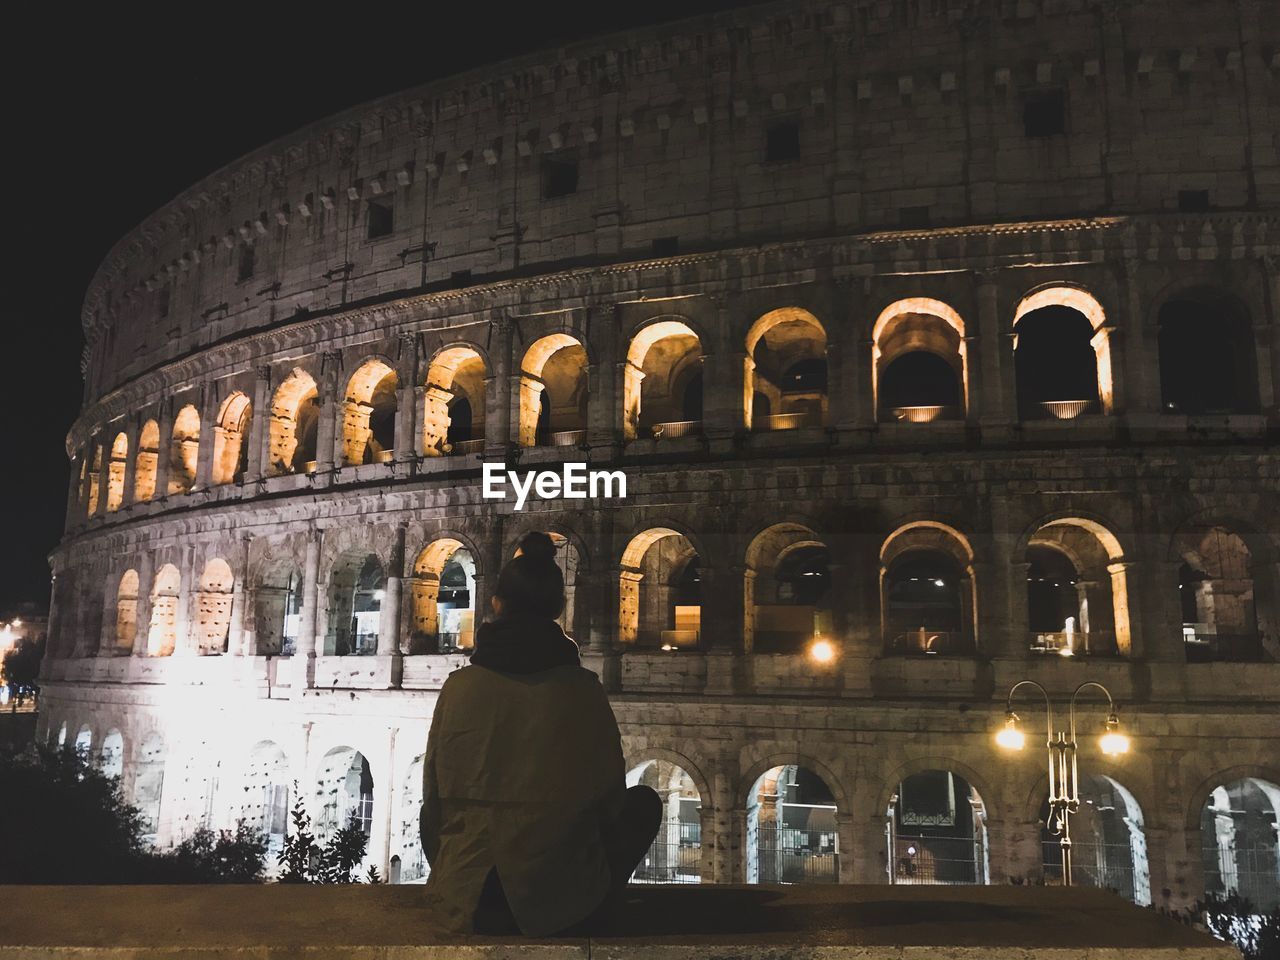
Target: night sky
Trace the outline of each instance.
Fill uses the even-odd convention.
[[[506,8],[490,3],[349,7],[340,19],[317,7],[278,11],[264,3],[238,9],[176,4],[133,19],[119,6],[70,10],[47,4],[42,12],[9,13],[4,72],[8,226],[3,394],[5,461],[0,477],[4,524],[0,566],[0,611],[25,600],[48,602],[47,555],[61,537],[68,477],[64,438],[82,402],[80,312],[83,295],[99,263],[124,233],[191,184],[247,152],[322,117],[388,93],[515,55],[597,34],[742,5],[722,0],[654,0],[641,6],[528,4]]]

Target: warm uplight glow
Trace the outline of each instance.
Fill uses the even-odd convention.
[[[1065,645],[1059,649],[1059,655],[1065,657],[1070,657],[1074,656],[1074,651],[1070,645]]]
[[[1128,752],[1130,748],[1130,738],[1119,730],[1118,717],[1113,713],[1109,717],[1106,723],[1106,731],[1099,740],[1099,747],[1105,755],[1114,757],[1122,755]]]
[[[995,739],[998,746],[1007,750],[1022,750],[1025,744],[1025,736],[1017,726],[1018,720],[1017,715],[1011,712],[1006,717],[1004,725],[998,732]]]
[[[834,645],[831,641],[820,638],[814,640],[809,649],[809,655],[816,662],[822,664],[828,664],[835,660],[836,650]]]

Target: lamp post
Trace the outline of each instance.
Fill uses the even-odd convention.
[[[1054,730],[1052,704],[1046,689],[1034,680],[1022,680],[1012,686],[1007,697],[1005,723],[996,735],[996,742],[1003,749],[1012,751],[1021,750],[1025,744],[1025,736],[1018,726],[1018,717],[1011,707],[1015,693],[1024,686],[1032,686],[1040,692],[1046,704],[1049,804],[1051,812],[1050,831],[1059,837],[1063,883],[1066,887],[1072,885],[1072,843],[1070,833],[1070,816],[1079,810],[1075,705],[1078,695],[1087,688],[1095,687],[1108,697],[1108,714],[1104,731],[1099,740],[1099,747],[1105,755],[1114,757],[1127,753],[1130,746],[1129,738],[1120,731],[1115,703],[1107,687],[1094,681],[1085,681],[1074,690],[1068,704],[1068,731]]]

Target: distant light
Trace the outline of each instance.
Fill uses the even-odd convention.
[[[907,849],[907,854],[914,857],[918,851],[914,845],[910,845]]]
[[[1113,712],[1106,721],[1106,731],[1099,740],[1099,747],[1105,755],[1113,757],[1119,756],[1128,752],[1130,748],[1130,738],[1120,731],[1118,717]]]
[[[815,638],[809,648],[809,656],[816,662],[820,664],[828,664],[834,661],[836,654],[836,649],[833,643],[827,639],[819,638]]]
[[[385,590],[380,589],[374,591],[372,596],[374,600],[381,601],[385,598]]]
[[[668,643],[662,645],[661,650],[668,652],[672,651],[676,648],[672,644]]]
[[[941,579],[935,579],[934,582],[935,586],[940,587],[945,587],[945,581]]]
[[[1061,647],[1058,652],[1061,657],[1070,657],[1074,656],[1074,651],[1070,645]]]

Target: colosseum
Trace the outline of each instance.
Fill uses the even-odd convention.
[[[51,558],[55,582],[39,736],[81,749],[121,780],[157,846],[244,819],[282,844],[289,808],[301,797],[323,836],[354,814],[369,837],[369,860],[394,882],[420,882],[427,870],[416,833],[426,732],[442,680],[463,664],[499,567],[530,529],[554,534],[571,599],[562,623],[611,693],[633,779],[659,788],[669,812],[637,882],[1054,883],[1062,879],[1042,743],[1004,753],[995,744],[1011,686],[1039,682],[1065,730],[1072,693],[1089,680],[1106,685],[1133,748],[1116,757],[1098,749],[1109,706],[1093,686],[1075,698],[1080,804],[1073,820],[1075,881],[1113,888],[1136,902],[1178,909],[1212,891],[1280,902],[1280,468],[1274,444],[1280,427],[1280,23],[1259,0],[803,0],[738,9],[545,51],[389,96],[298,130],[214,173],[147,218],[108,253],[84,300],[84,405],[66,440],[73,467],[65,538]],[[485,499],[483,470],[558,471],[568,462],[626,476],[626,497]],[[1012,704],[1029,732],[1045,724],[1044,699],[1024,686]]]

